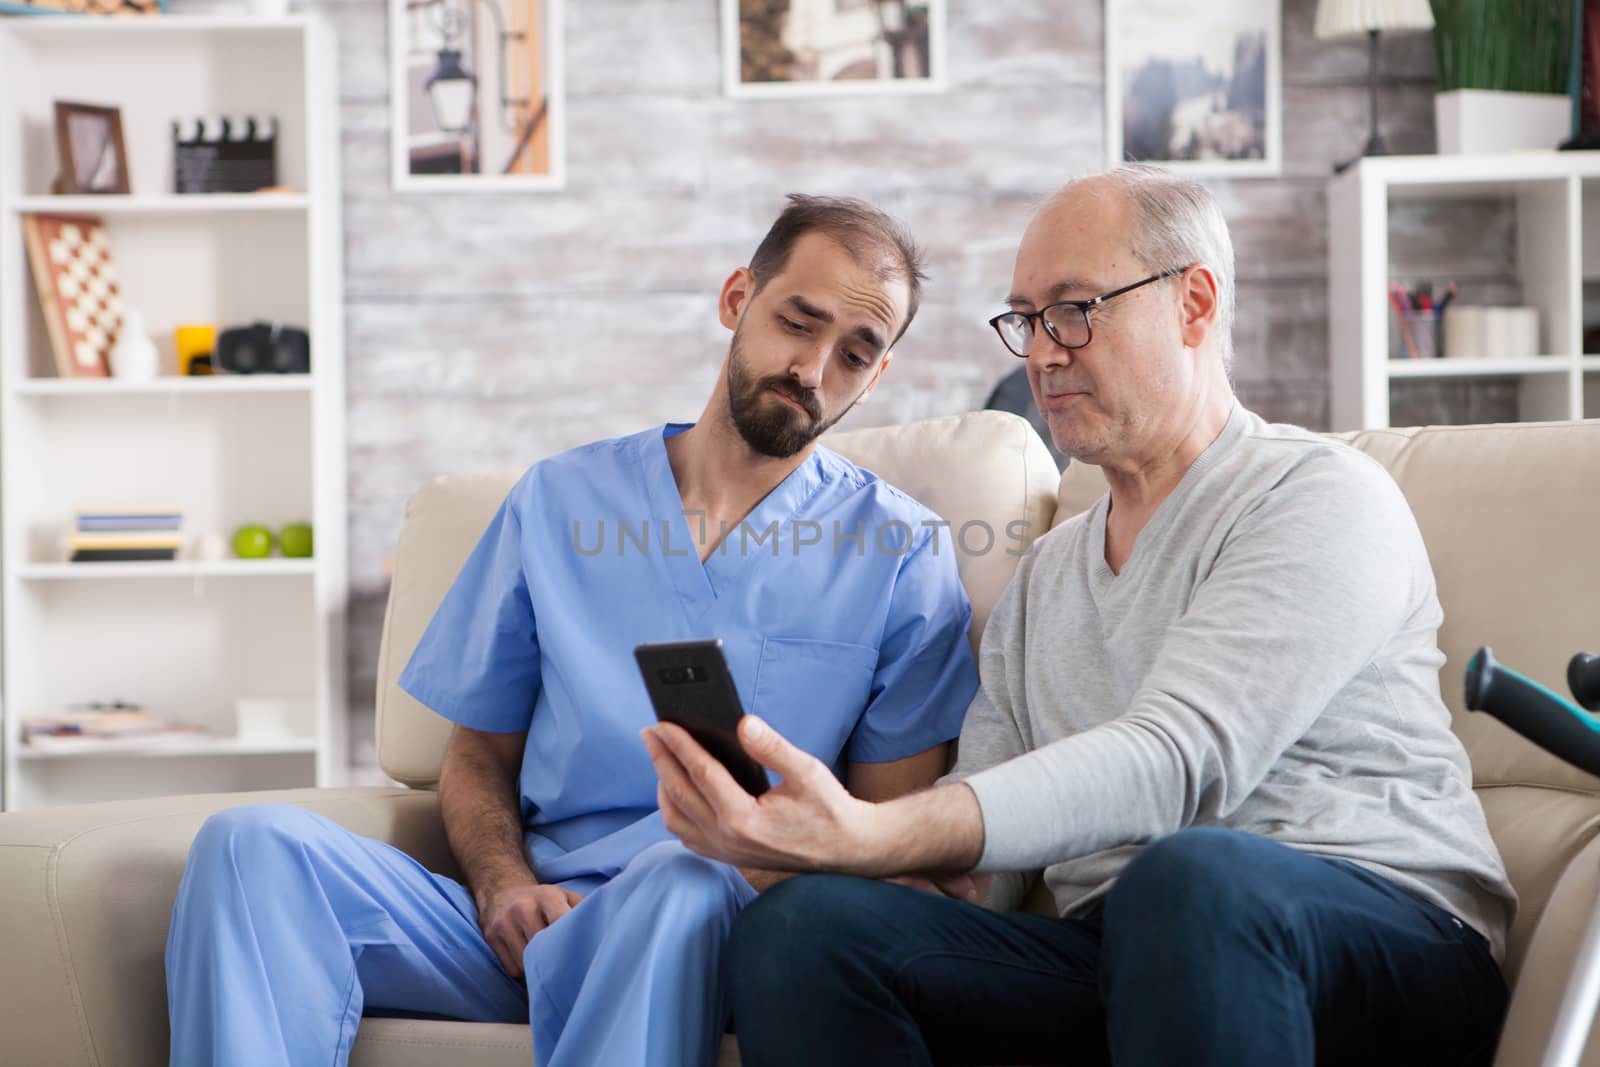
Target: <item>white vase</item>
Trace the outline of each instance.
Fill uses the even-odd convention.
[[[1438,153],[1442,155],[1491,153],[1532,149],[1554,149],[1571,134],[1571,101],[1567,95],[1465,89],[1435,94],[1435,107]]]
[[[159,352],[146,331],[141,313],[136,309],[127,307],[124,311],[116,340],[108,356],[112,373],[119,380],[148,381],[157,377],[159,370]]]

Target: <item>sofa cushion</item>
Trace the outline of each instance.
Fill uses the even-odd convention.
[[[1044,532],[1055,509],[1056,467],[1043,443],[1024,419],[1005,412],[981,411],[905,424],[828,435],[823,443],[915,497],[959,530],[966,522],[981,521],[995,532],[994,548],[981,554],[982,530],[968,530],[972,553],[957,552],[957,563],[975,613],[971,636],[974,648],[991,608],[1016,567],[1015,543],[1006,541],[1006,524],[1022,521],[1036,536]],[[461,566],[520,471],[503,471],[490,474],[443,477],[426,484],[410,501],[395,560],[379,658],[377,695],[377,742],[379,762],[390,776],[411,786],[430,787],[437,779],[451,724],[400,689],[395,682]]]
[[[1571,860],[1600,834],[1600,798],[1587,794],[1538,786],[1498,785],[1477,788],[1477,793],[1508,874],[1520,897],[1516,919],[1508,932],[1504,969],[1508,982],[1515,983],[1521,973],[1531,937],[1544,914],[1553,888]]]
[[[349,1058],[349,1067],[435,1067],[447,1063],[452,1067],[529,1067],[534,1064],[530,1026],[523,1024],[497,1024],[379,1018],[363,1018]],[[734,1039],[729,1035],[722,1043],[716,1067],[738,1067],[740,1061]]]

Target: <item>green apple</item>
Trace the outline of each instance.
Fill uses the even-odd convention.
[[[273,538],[270,530],[265,527],[257,525],[245,525],[236,530],[233,537],[233,548],[238,558],[253,559],[266,558],[271,554]]]
[[[279,532],[279,545],[284,556],[294,558],[310,558],[313,554],[313,528],[308,522],[287,523]]]

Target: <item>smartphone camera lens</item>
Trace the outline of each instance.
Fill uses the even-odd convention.
[[[690,683],[697,683],[705,681],[706,673],[704,669],[693,665],[688,666],[659,668],[658,677],[663,684],[670,685],[676,685]]]

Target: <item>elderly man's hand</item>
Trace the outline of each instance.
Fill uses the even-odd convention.
[[[667,827],[694,852],[744,868],[791,871],[828,871],[873,875],[872,837],[875,806],[852,796],[823,763],[789,743],[770,727],[748,714],[741,721],[739,734],[742,745],[759,763],[781,775],[783,782],[756,799],[742,789],[722,765],[681,728],[666,722],[641,732],[659,776],[658,801]]]

